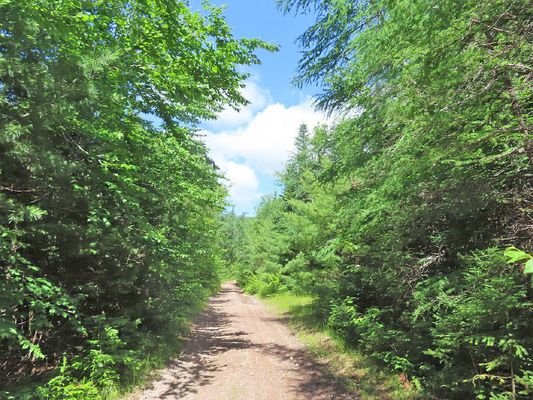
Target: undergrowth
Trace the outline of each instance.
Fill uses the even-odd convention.
[[[416,382],[411,382],[402,374],[397,374],[381,370],[371,358],[362,354],[347,344],[345,340],[322,323],[311,296],[294,294],[285,292],[272,295],[268,297],[261,298],[271,312],[286,319],[290,327],[294,331],[301,342],[305,345],[315,358],[321,359],[326,361],[330,372],[336,381],[357,394],[359,400],[380,400],[385,399],[404,400],[419,399],[423,398]]]
[[[120,338],[118,330],[110,327],[104,328],[100,339],[91,341],[89,350],[82,355],[68,359],[65,355],[58,367],[43,375],[38,379],[28,379],[6,387],[0,393],[0,399],[11,400],[118,400],[140,387],[148,380],[152,378],[155,371],[162,367],[174,355],[178,355],[182,347],[182,339],[190,329],[191,321],[205,308],[206,300],[190,305],[189,309],[179,311],[184,314],[182,325],[179,330],[164,337],[152,337],[148,335],[139,336],[140,343],[139,350],[125,350],[127,343]]]

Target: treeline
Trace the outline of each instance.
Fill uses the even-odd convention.
[[[210,8],[201,14],[190,11],[185,1],[141,0],[85,1],[12,0],[0,1],[0,398],[91,399],[108,397],[121,385],[132,382],[159,357],[165,358],[186,326],[189,314],[219,285],[216,271],[219,255],[217,236],[218,216],[224,205],[225,191],[218,182],[218,174],[203,145],[194,135],[194,126],[199,119],[211,118],[225,106],[236,107],[245,103],[239,91],[246,76],[238,71],[239,65],[257,64],[254,49],[268,46],[256,40],[234,40],[219,8]]]
[[[311,133],[302,125],[296,141],[296,149],[280,176],[283,193],[263,198],[253,218],[225,215],[226,258],[234,275],[247,290],[266,295],[286,290],[314,295],[313,311],[328,327],[351,344],[407,378],[428,398],[471,399],[525,399],[533,396],[533,298],[530,256],[521,250],[530,251],[533,244],[532,176],[533,32],[533,10],[528,0],[501,1],[497,0],[402,0],[334,1],[281,0],[284,10],[302,12],[315,7],[318,21],[299,38],[304,51],[297,83],[316,82],[323,84],[318,106],[344,118],[329,127],[318,127]]]

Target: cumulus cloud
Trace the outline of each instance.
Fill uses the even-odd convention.
[[[241,209],[249,210],[253,208],[253,207],[261,197],[261,193],[259,191],[259,180],[254,170],[249,165],[241,164],[231,161],[224,160],[218,164],[219,167],[227,180],[229,189],[230,200]]]
[[[300,125],[304,122],[311,129],[324,120],[324,116],[314,110],[311,103],[307,101],[301,104],[289,107],[278,103],[270,105],[255,115],[249,123],[235,129],[218,132],[203,131],[205,141],[215,162],[221,163],[225,160],[236,160],[251,166],[258,171],[270,175],[281,169],[293,149],[294,141]]]
[[[294,140],[301,124],[306,124],[310,129],[326,120],[324,115],[314,110],[309,98],[294,106],[286,106],[272,101],[268,92],[261,88],[256,81],[249,81],[243,93],[252,103],[240,111],[226,110],[220,114],[219,119],[206,125],[206,129],[200,132],[210,151],[210,156],[226,176],[230,192],[230,201],[236,205],[237,211],[250,211],[261,196],[260,190],[265,179],[271,182],[276,172],[281,170],[294,148]]]
[[[272,102],[272,99],[269,91],[261,87],[258,83],[258,78],[251,78],[246,82],[246,86],[241,89],[241,94],[245,99],[249,101],[249,104],[239,110],[228,107],[218,114],[217,119],[206,123],[207,127],[211,130],[216,131],[235,128],[243,125],[251,121],[256,113]]]

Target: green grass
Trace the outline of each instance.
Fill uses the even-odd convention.
[[[399,374],[382,370],[367,356],[363,355],[347,345],[344,341],[324,326],[313,311],[313,298],[309,296],[286,293],[281,293],[260,299],[271,312],[285,319],[294,333],[316,358],[327,361],[329,371],[338,381],[356,394],[358,399],[365,400],[403,400],[420,399],[423,397],[407,379]]]

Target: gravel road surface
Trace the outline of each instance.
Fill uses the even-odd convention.
[[[216,400],[297,400],[354,399],[354,397],[343,392],[328,376],[326,366],[313,359],[280,319],[270,314],[258,300],[244,293],[233,283],[223,284],[221,292],[211,300],[207,309],[197,320],[179,358],[170,362],[159,378],[148,385],[145,390],[133,396],[130,400],[179,399]]]

